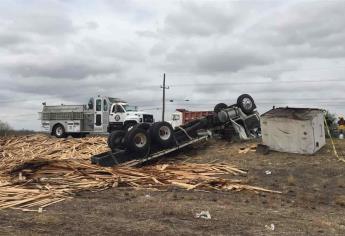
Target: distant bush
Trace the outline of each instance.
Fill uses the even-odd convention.
[[[336,120],[337,122],[337,118],[336,114],[332,113],[331,113],[328,111],[325,112],[325,117],[328,127],[330,127],[330,128],[335,126],[337,125]]]
[[[337,118],[336,114],[332,113],[328,111],[325,111],[325,119],[328,127],[329,127],[331,134],[331,136],[335,137],[337,134]],[[329,136],[327,130],[326,131],[326,137],[329,138]],[[326,127],[325,128],[326,130]]]
[[[1,136],[18,135],[25,135],[37,133],[35,131],[23,129],[21,130],[15,130],[6,122],[0,121],[0,138]]]
[[[9,132],[13,130],[9,124],[5,122],[1,121],[0,122],[0,136],[5,136],[9,134]]]

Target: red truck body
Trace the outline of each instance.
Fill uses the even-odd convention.
[[[177,109],[175,110],[182,113],[182,125],[187,123],[193,120],[208,116],[208,115],[212,115],[215,113],[212,111],[189,111],[185,109]]]

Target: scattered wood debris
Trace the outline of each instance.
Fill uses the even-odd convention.
[[[42,212],[45,207],[72,197],[75,193],[85,190],[101,190],[113,187],[129,186],[138,189],[144,188],[159,189],[174,186],[190,190],[194,189],[228,191],[237,191],[246,190],[276,193],[280,192],[247,185],[240,181],[219,176],[244,176],[246,172],[228,164],[201,164],[187,163],[159,164],[138,168],[125,166],[109,168],[91,165],[89,159],[91,155],[107,150],[104,137],[93,137],[82,139],[72,139],[60,140],[38,135],[15,138],[0,139],[1,150],[0,157],[0,209],[11,208],[26,211],[34,211]]]
[[[255,152],[257,148],[257,146],[258,145],[254,144],[248,147],[241,147],[238,152],[240,154],[245,154],[249,152]]]

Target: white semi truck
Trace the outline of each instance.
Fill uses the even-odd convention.
[[[138,111],[137,106],[131,106],[126,102],[121,99],[98,95],[99,96],[91,97],[87,105],[66,105],[48,106],[43,102],[43,109],[40,115],[42,130],[51,134],[59,138],[64,138],[70,135],[76,138],[85,136],[86,134],[95,133],[109,133],[115,130],[125,130],[139,123],[154,123],[153,115],[148,113]]]

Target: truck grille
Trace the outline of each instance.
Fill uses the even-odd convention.
[[[153,123],[154,119],[153,121],[153,115],[145,115],[144,113],[143,118],[143,122],[148,123]]]

